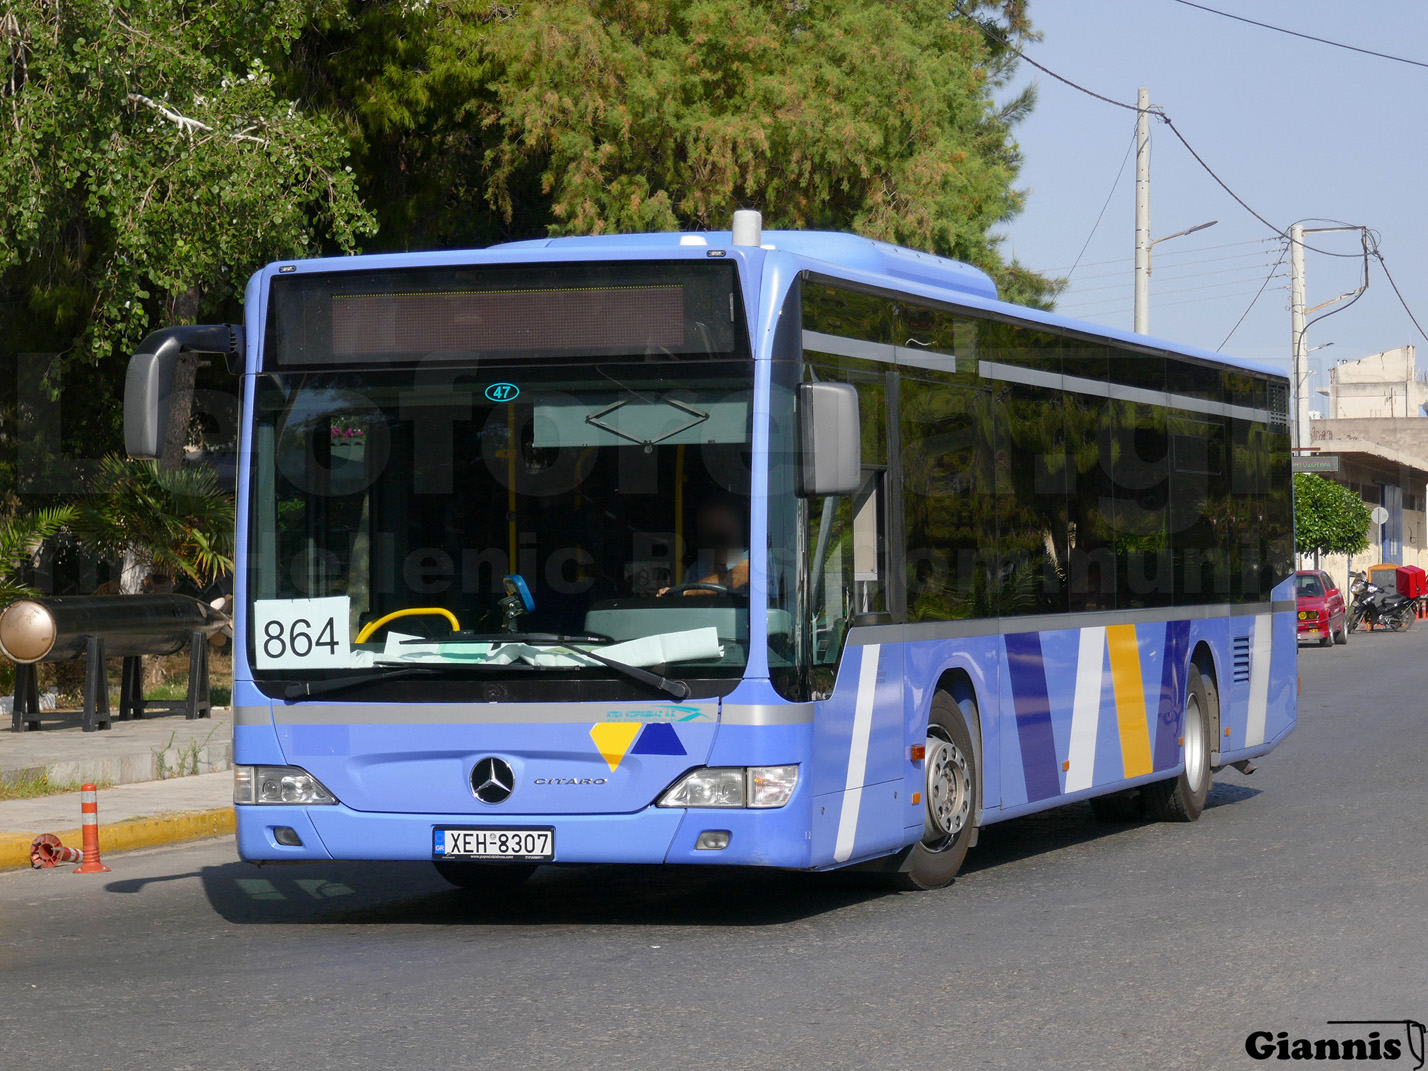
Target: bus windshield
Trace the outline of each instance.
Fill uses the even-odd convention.
[[[620,680],[625,693],[642,694],[610,661],[688,681],[694,695],[726,692],[745,666],[749,634],[748,534],[753,364],[743,353],[680,359],[667,354],[621,358],[450,360],[405,366],[276,370],[260,375],[255,388],[249,538],[250,655],[258,683],[340,678],[357,670],[421,663],[476,682],[503,681],[534,699],[550,697],[538,682]]]

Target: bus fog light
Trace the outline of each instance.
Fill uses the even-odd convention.
[[[298,833],[292,827],[284,826],[273,827],[274,840],[281,846],[303,847],[303,843]]]
[[[746,770],[739,768],[706,768],[691,771],[674,784],[658,801],[658,806],[665,807],[722,808],[741,808],[745,806],[745,784]]]
[[[337,803],[336,799],[317,779],[301,768],[285,766],[234,766],[234,804],[310,805],[328,805]]]
[[[786,766],[752,767],[747,770],[747,805],[752,808],[776,808],[785,805],[790,799],[798,780],[798,768],[795,764]]]
[[[698,837],[695,846],[695,850],[723,850],[728,846],[730,839],[730,831],[704,831]]]

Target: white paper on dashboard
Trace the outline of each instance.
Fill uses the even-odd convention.
[[[717,629],[711,626],[680,632],[660,634],[598,648],[597,653],[612,660],[636,667],[642,667],[669,662],[722,657],[723,649],[719,643]],[[550,649],[522,643],[503,644],[491,652],[486,661],[493,664],[509,664],[518,660],[543,668],[574,668],[599,665],[597,660],[566,649]]]

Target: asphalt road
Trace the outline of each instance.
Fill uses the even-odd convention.
[[[1097,824],[1084,804],[987,828],[956,885],[937,893],[881,893],[843,876],[617,868],[543,871],[514,898],[494,902],[450,889],[425,866],[339,864],[257,868],[236,861],[231,839],[108,858],[114,873],[95,878],[58,871],[0,875],[0,1067],[161,1069],[620,1068],[1251,1068],[1244,1038],[1255,1029],[1313,1038],[1337,1036],[1326,1019],[1428,1019],[1428,869],[1425,865],[1428,625],[1403,634],[1355,635],[1346,648],[1301,650],[1300,728],[1250,777],[1222,772],[1203,818],[1195,825]]]

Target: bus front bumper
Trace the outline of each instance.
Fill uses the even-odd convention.
[[[675,809],[651,807],[634,814],[501,816],[497,821],[479,816],[358,812],[340,804],[323,806],[235,805],[239,856],[248,861],[349,860],[433,860],[433,830],[440,828],[548,828],[554,830],[554,864],[653,864],[657,863],[747,865],[804,868],[810,866],[809,817],[805,809],[791,805],[776,809]],[[728,845],[719,851],[695,847],[701,832],[728,832]],[[300,840],[300,844],[285,844],[281,840]]]

